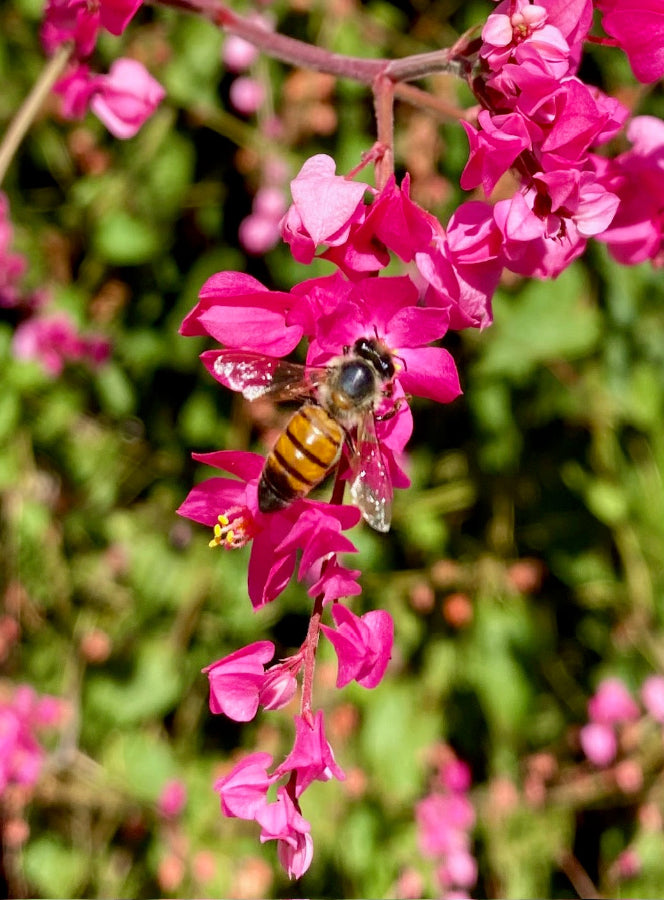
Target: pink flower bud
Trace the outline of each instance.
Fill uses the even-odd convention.
[[[225,39],[222,49],[222,60],[228,70],[235,73],[244,71],[256,61],[259,52],[257,48],[239,36],[230,34]]]
[[[605,767],[613,761],[617,752],[617,739],[612,729],[609,725],[598,723],[590,723],[582,728],[579,736],[582,749],[588,759],[595,765],[599,767]]]
[[[664,676],[652,675],[647,678],[644,682],[641,689],[641,699],[647,711],[656,721],[664,724]]]
[[[601,682],[595,694],[588,702],[588,711],[589,719],[593,722],[605,724],[619,723],[639,718],[639,708],[622,681],[617,678],[610,678]]]
[[[265,97],[265,91],[260,82],[253,78],[246,76],[240,76],[234,80],[230,87],[229,94],[230,102],[237,111],[244,115],[252,115],[262,104]]]
[[[184,808],[187,800],[187,791],[183,781],[176,779],[166,782],[162,790],[158,800],[158,810],[163,817],[171,819],[176,818],[180,815]]]

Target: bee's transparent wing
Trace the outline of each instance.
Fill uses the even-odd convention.
[[[391,477],[377,438],[373,413],[369,413],[358,426],[355,446],[351,448],[350,466],[352,475],[350,491],[353,502],[358,506],[369,525],[379,532],[389,532],[391,519],[393,491]]]
[[[279,401],[308,397],[326,374],[326,368],[309,367],[261,354],[240,350],[222,350],[217,353],[213,365],[214,373],[225,386],[240,393],[249,401],[268,396]]]

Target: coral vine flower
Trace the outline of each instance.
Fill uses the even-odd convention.
[[[47,52],[52,54],[58,46],[68,41],[74,41],[79,57],[85,57],[93,51],[100,26],[116,36],[121,34],[142,4],[142,0],[99,0],[93,3],[88,0],[48,0],[42,29],[42,41]]]
[[[226,715],[237,722],[247,722],[254,718],[258,709],[260,692],[265,680],[264,668],[274,655],[274,644],[269,641],[259,641],[238,650],[206,667],[202,671],[207,674],[210,682],[210,708],[212,713]]]
[[[337,522],[344,530],[358,523],[360,512],[354,507],[336,506],[309,500],[300,500],[282,510],[265,514],[258,509],[257,485],[265,461],[261,455],[242,451],[219,451],[205,454],[193,454],[194,459],[238,476],[234,479],[214,477],[194,487],[178,510],[179,514],[215,529],[211,545],[234,549],[252,542],[248,576],[249,596],[255,609],[271,601],[283,591],[295,570],[298,551],[302,551],[311,566],[329,553],[334,553],[338,535]],[[317,524],[302,532],[298,540],[286,540],[305,511],[317,518]],[[300,565],[300,578],[307,574]],[[343,546],[347,549],[355,548],[350,543]]]
[[[208,335],[227,347],[247,349],[279,358],[293,351],[304,334],[301,324],[289,325],[286,320],[287,313],[297,299],[285,292],[271,291],[253,277],[241,272],[226,271],[214,274],[205,282],[199,294],[199,301],[182,323],[180,333],[186,336]]]
[[[588,716],[591,721],[607,725],[638,719],[640,712],[637,704],[622,681],[618,678],[608,678],[601,682],[596,692],[590,699],[588,703]]]
[[[605,31],[614,38],[627,55],[634,74],[638,80],[647,83],[653,82],[664,76],[664,9],[661,0],[639,0],[638,5],[631,0],[596,0],[596,5],[602,13],[602,24]]]
[[[321,624],[321,629],[334,646],[339,662],[336,686],[340,689],[353,680],[367,688],[374,688],[380,683],[390,660],[394,633],[393,619],[385,610],[373,610],[360,617],[356,616],[351,610],[337,602],[332,608],[332,616],[336,625],[336,629]]]
[[[308,264],[312,261],[317,247],[323,244],[333,248],[348,241],[351,226],[363,221],[367,209],[364,203],[365,192],[375,192],[368,184],[351,181],[335,174],[336,164],[330,156],[320,154],[312,157],[305,162],[296,178],[290,183],[293,202],[281,223],[282,237],[290,245],[294,258],[299,262]]]
[[[87,65],[77,65],[55,84],[54,90],[62,96],[61,114],[69,119],[82,118],[89,107],[115,137],[122,139],[132,138],[154,112],[165,95],[164,89],[136,59],[120,58],[113,63],[107,75],[91,73]]]
[[[332,749],[324,734],[323,711],[318,710],[311,724],[301,716],[295,716],[296,735],[293,749],[286,759],[276,768],[273,777],[278,778],[295,770],[295,796],[299,797],[314,780],[327,781],[334,777],[340,780],[345,780],[345,774],[335,761]]]
[[[123,139],[129,139],[137,133],[147,119],[153,114],[165,95],[164,89],[149,73],[142,64],[136,60],[121,57],[112,64],[108,74],[99,76],[96,83],[94,94],[90,102],[90,108],[114,136]]]
[[[313,855],[313,841],[310,834],[310,823],[302,817],[296,804],[284,786],[277,789],[277,800],[259,809],[255,817],[262,827],[260,838],[261,843],[271,840],[278,840],[278,857],[290,878],[300,878],[309,868]]]
[[[310,364],[320,365],[339,352],[339,348],[353,345],[358,338],[373,335],[391,351],[399,367],[396,377],[404,391],[444,403],[451,402],[461,391],[454,360],[446,349],[426,346],[446,334],[450,314],[445,310],[418,306],[418,291],[411,280],[404,276],[377,278],[368,278],[354,283],[349,298],[332,306],[317,320],[315,337],[310,348],[308,358]]]
[[[271,766],[273,759],[269,753],[257,752],[244,757],[229,773],[215,783],[214,788],[220,796],[222,810],[225,816],[251,820],[255,818],[258,811],[267,804],[267,792],[274,779],[267,774],[267,769]]]

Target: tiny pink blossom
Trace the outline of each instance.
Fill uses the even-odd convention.
[[[238,236],[241,246],[249,253],[257,256],[265,254],[276,246],[280,239],[278,223],[269,218],[256,213],[252,213],[241,221],[238,230]]]
[[[660,723],[664,724],[664,676],[658,675],[650,675],[644,682],[641,688],[641,699],[647,711],[653,719]]]
[[[229,98],[232,105],[237,111],[243,115],[248,116],[254,114],[264,102],[265,98],[265,89],[261,82],[254,78],[249,76],[239,76],[233,80],[229,90]]]
[[[272,763],[272,755],[262,752],[247,755],[236,764],[229,774],[218,780],[213,788],[220,795],[222,811],[227,816],[251,820],[257,818],[257,813],[267,805],[267,792],[274,779],[267,774],[267,770]]]
[[[258,58],[259,52],[255,46],[237,35],[230,34],[225,37],[221,57],[224,64],[228,70],[234,73],[242,72],[250,67]]]
[[[617,752],[617,738],[610,725],[592,722],[581,729],[579,736],[582,750],[586,756],[595,766],[602,767],[608,766],[615,759]]]
[[[283,786],[277,790],[277,800],[264,806],[257,812],[256,819],[262,827],[260,841],[278,840],[278,858],[290,878],[300,878],[308,869],[313,857],[313,841],[310,835],[310,824],[302,817],[296,803]]]
[[[446,855],[444,862],[438,869],[438,877],[442,884],[450,887],[452,886],[469,889],[473,887],[477,880],[478,872],[477,861],[467,849],[455,849]]]
[[[321,629],[334,646],[339,662],[336,686],[341,689],[353,679],[366,688],[374,688],[380,683],[390,659],[393,641],[394,627],[392,617],[384,610],[373,610],[360,617],[356,616],[351,610],[339,603],[335,603],[332,608],[332,616],[336,625],[336,630],[321,624]]]
[[[302,665],[303,655],[301,652],[284,660],[266,671],[260,690],[259,699],[259,704],[267,710],[281,709],[289,703],[293,697],[297,688],[296,674]]]
[[[246,646],[207,666],[202,671],[207,674],[210,682],[210,708],[212,713],[219,714],[223,713],[235,721],[246,722],[254,718],[258,709],[260,693],[264,683],[264,667],[273,657],[275,647],[270,641],[259,641]]]
[[[158,799],[157,804],[160,814],[165,818],[172,819],[176,818],[182,813],[187,801],[187,790],[185,784],[179,779],[173,779],[166,782],[162,790]]]
[[[607,725],[634,720],[638,718],[640,714],[639,707],[621,680],[617,678],[607,678],[601,682],[597,690],[588,703],[588,714],[590,721]]]
[[[311,725],[300,715],[295,716],[296,735],[293,749],[286,759],[278,766],[274,773],[275,779],[295,770],[295,796],[300,797],[303,792],[314,780],[327,781],[334,777],[340,780],[345,780],[345,774],[335,761],[333,751],[324,734],[323,711],[318,710]]]

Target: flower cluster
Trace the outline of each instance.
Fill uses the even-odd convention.
[[[323,710],[318,710],[313,717],[309,711],[295,716],[295,738],[291,753],[271,771],[274,759],[269,753],[255,752],[242,759],[215,785],[224,815],[255,821],[261,826],[260,841],[276,840],[279,860],[290,878],[299,878],[309,867],[313,854],[313,842],[308,821],[302,816],[300,800],[307,787],[315,780],[345,779],[345,775],[335,760],[333,751],[325,736]],[[210,708],[213,713],[226,715],[235,721],[244,722],[253,719],[260,705],[267,710],[281,709],[290,703],[296,693],[298,672],[307,664],[305,646],[296,654],[267,667],[274,655],[274,645],[268,641],[260,641],[247,646],[205,668],[210,684]],[[333,606],[333,617],[337,627],[321,627],[333,645],[339,660],[338,688],[354,680],[368,688],[374,688],[381,680],[390,658],[393,636],[392,620],[387,612],[373,611],[359,618],[346,607],[338,603]]]
[[[107,361],[110,351],[109,341],[97,334],[82,334],[68,314],[51,309],[50,293],[45,288],[27,292],[22,283],[27,266],[25,257],[12,251],[13,232],[6,196],[0,192],[0,307],[13,308],[21,317],[13,335],[12,352],[16,359],[37,361],[49,377],[58,377],[67,362],[81,362],[94,367]]]
[[[634,149],[614,159],[598,153],[620,132],[630,113],[621,102],[584,83],[577,75],[583,47],[593,20],[591,0],[576,0],[568,5],[542,1],[541,6],[524,0],[502,0],[483,27],[478,69],[471,86],[482,105],[474,124],[464,123],[470,145],[469,159],[460,180],[466,190],[481,186],[488,197],[501,177],[510,169],[519,174],[520,186],[511,198],[496,201],[492,217],[501,234],[505,267],[520,275],[543,278],[555,277],[583,252],[590,237],[605,241],[618,260],[631,263],[659,257],[662,235],[661,207],[664,190],[661,181],[662,127],[660,121],[643,117],[634,121],[627,132]],[[637,76],[649,81],[664,72],[662,11],[652,13],[660,23],[652,38],[658,54],[630,54]],[[607,32],[634,47],[626,4],[600,3]]]
[[[629,723],[637,722],[642,716],[641,708],[622,681],[617,678],[608,678],[601,682],[588,704],[588,723],[582,727],[579,736],[581,747],[585,755],[595,766],[603,768],[613,763],[618,756],[620,735]],[[664,676],[651,675],[641,685],[641,700],[647,715],[657,723],[664,724]],[[633,768],[629,759],[622,761],[628,764],[616,773],[621,782],[621,770],[629,775]]]
[[[475,810],[468,796],[471,780],[470,770],[466,763],[458,759],[448,747],[444,747],[438,769],[431,792],[417,803],[415,811],[420,852],[427,859],[433,860],[436,866],[436,878],[443,897],[464,896],[463,892],[473,888],[477,880],[477,863],[471,851],[471,832],[475,822]]]
[[[47,0],[42,30],[42,42],[47,53],[52,54],[63,45],[72,46],[68,70],[55,86],[55,91],[62,96],[61,114],[68,119],[81,119],[89,108],[116,138],[126,139],[134,136],[143,124],[154,112],[165,95],[164,90],[139,61],[127,58],[118,58],[111,66],[107,74],[94,73],[85,61],[94,51],[99,31],[103,29],[115,35],[121,35],[142,4],[142,0],[100,0],[94,4],[84,0]]]
[[[34,689],[26,684],[12,685],[5,683],[0,686],[0,797],[3,809],[2,834],[3,846],[17,848],[29,838],[29,826],[25,816],[25,808],[31,797],[47,760],[47,752],[40,740],[40,733],[47,729],[57,728],[63,724],[67,713],[67,707],[60,699],[47,695],[38,695]]]
[[[221,451],[194,456],[227,474],[206,480],[192,490],[178,512],[213,529],[210,546],[232,549],[251,544],[247,592],[255,609],[275,600],[294,576],[307,583],[314,605],[307,639],[295,654],[272,665],[274,645],[260,640],[207,667],[211,710],[245,723],[262,707],[270,711],[290,704],[303,681],[293,750],[280,765],[259,751],[240,761],[217,785],[224,814],[258,822],[262,841],[277,840],[279,860],[293,878],[305,872],[311,861],[314,845],[299,799],[311,781],[344,777],[324,734],[323,712],[311,708],[315,650],[322,631],[338,655],[338,688],[353,680],[370,689],[379,683],[389,662],[393,623],[380,609],[359,617],[339,601],[360,592],[357,571],[345,568],[341,555],[357,549],[344,533],[362,517],[379,532],[389,530],[393,489],[408,486],[404,455],[412,433],[411,395],[449,404],[461,391],[454,360],[440,342],[450,329],[483,328],[492,323],[492,297],[504,268],[522,276],[555,277],[583,252],[590,237],[604,241],[615,256],[627,262],[661,259],[664,195],[661,122],[634,118],[626,131],[633,148],[612,159],[606,150],[628,121],[628,108],[578,77],[582,52],[592,24],[593,1],[501,0],[489,17],[477,42],[459,45],[479,108],[463,123],[471,147],[460,185],[468,190],[481,187],[487,199],[462,202],[445,226],[411,199],[409,174],[399,182],[384,164],[392,149],[377,143],[357,171],[341,176],[333,159],[322,153],[307,160],[291,183],[292,203],[281,220],[280,233],[297,263],[327,260],[333,271],[277,292],[243,272],[219,272],[208,279],[180,330],[183,335],[211,337],[220,347],[203,352],[202,361],[214,380],[250,401],[265,398],[303,401],[266,459],[254,453]],[[478,873],[468,845],[474,814],[466,793],[470,781],[441,774],[440,785],[417,807],[423,853],[437,860],[439,881],[445,891],[472,888]],[[639,52],[625,23],[621,2],[598,2],[611,42],[623,45],[638,74],[654,74],[660,65]],[[509,171],[519,178],[514,196],[488,202],[497,184]],[[330,504],[309,496],[331,471],[337,475]],[[378,186],[356,177],[369,161],[377,162]],[[304,343],[307,351],[303,366],[285,359]],[[351,506],[343,503],[344,482],[350,483]],[[321,624],[328,604],[333,625]],[[661,29],[656,28],[655,44],[661,49]]]

